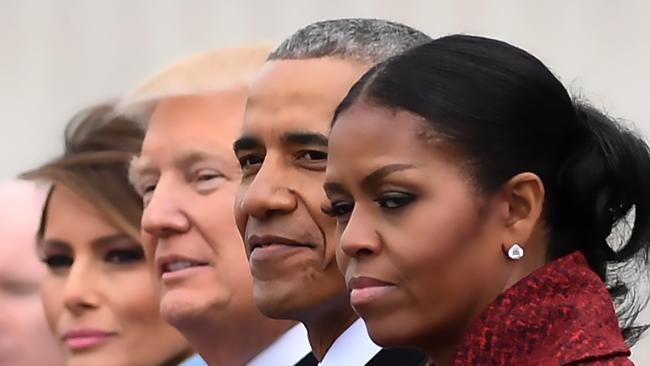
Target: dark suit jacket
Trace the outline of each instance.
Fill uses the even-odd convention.
[[[425,366],[429,358],[427,356],[415,350],[399,348],[394,348],[390,349],[384,349],[375,355],[365,366]],[[307,355],[298,363],[294,366],[316,366],[318,363],[311,353]],[[344,366],[348,365],[340,365]]]
[[[384,349],[375,355],[365,366],[422,366],[427,364],[429,358],[424,354],[415,350],[403,348],[393,348],[389,349]]]

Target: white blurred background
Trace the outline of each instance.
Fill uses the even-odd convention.
[[[650,95],[650,2],[643,0],[557,0],[535,1],[507,0],[332,0],[324,1],[302,0],[95,0],[0,0],[0,178],[8,178],[47,160],[62,150],[62,130],[69,117],[79,109],[118,96],[155,71],[171,62],[195,52],[242,42],[279,40],[305,24],[316,20],[339,17],[380,17],[407,23],[434,36],[462,32],[496,37],[523,47],[540,58],[558,75],[571,91],[587,98],[613,115],[634,122],[646,136],[650,135],[650,119],[646,110]],[[650,365],[650,335],[634,348],[634,358],[639,365]],[[646,311],[645,321],[650,321],[650,314]]]

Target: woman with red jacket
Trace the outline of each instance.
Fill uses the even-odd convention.
[[[352,305],[364,320],[373,341],[383,346],[411,346],[428,352],[434,365],[629,365],[629,347],[644,329],[633,324],[644,302],[634,297],[629,284],[635,272],[646,274],[650,239],[650,152],[644,141],[592,107],[573,100],[558,79],[534,56],[505,42],[480,37],[459,35],[444,37],[404,53],[371,69],[351,90],[337,110],[331,131],[325,189],[331,204],[323,209],[337,218],[339,239],[337,259],[350,290]]]

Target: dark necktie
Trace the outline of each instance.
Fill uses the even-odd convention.
[[[318,362],[315,358],[311,352],[310,352],[297,363],[296,362],[295,366],[317,366]]]

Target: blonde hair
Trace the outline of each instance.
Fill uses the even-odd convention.
[[[198,95],[230,90],[247,86],[254,73],[263,65],[273,46],[265,44],[258,44],[227,48],[196,54],[171,65],[140,84],[131,92],[125,95],[116,108],[118,112],[141,123],[146,124],[157,102],[169,98],[192,95]]]

